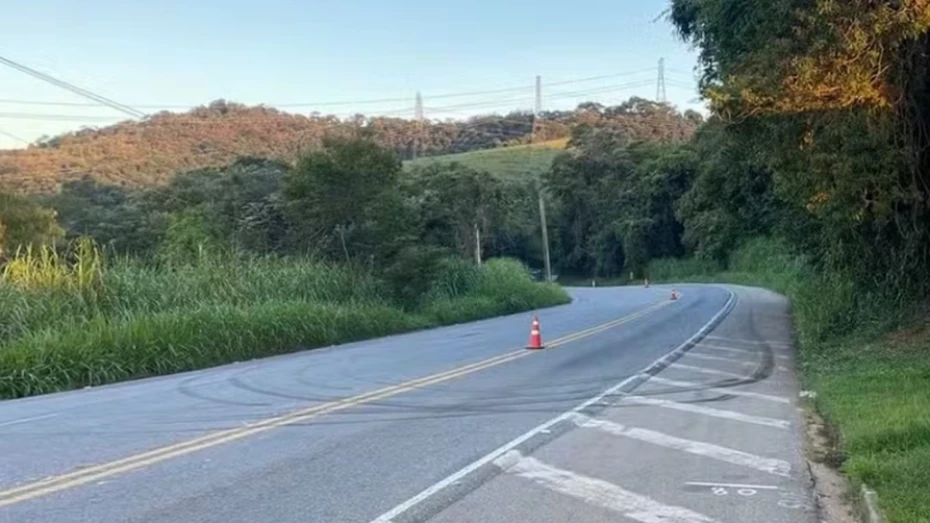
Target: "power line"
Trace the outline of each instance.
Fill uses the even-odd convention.
[[[21,142],[27,144],[31,143],[30,142],[14,134],[1,130],[0,131],[0,135],[2,135]]]
[[[1,56],[0,57],[0,63],[56,86],[69,91],[83,97],[87,98],[136,118],[144,118],[146,115],[140,111],[124,105],[102,96],[81,88],[69,83],[23,65]]]
[[[74,121],[79,122],[94,121],[115,123],[120,117],[93,116],[85,115],[44,114],[36,113],[0,112],[0,118],[36,120],[53,121]]]
[[[405,102],[409,103],[412,97],[389,98],[318,102],[276,103],[261,104],[271,107],[293,108],[304,107],[320,107]],[[525,91],[530,96],[535,88],[533,84],[502,88],[449,93],[425,96],[431,100]],[[611,78],[636,75],[655,71],[655,67],[640,70],[579,78],[547,83],[547,87],[589,82]],[[76,107],[97,107],[102,104],[109,105],[101,101],[95,103],[37,101],[16,99],[0,99],[0,103],[43,106]],[[133,112],[133,117],[143,117],[145,114],[133,108],[148,109],[190,109],[204,105],[154,104],[135,104],[131,107],[121,104],[117,104]],[[103,98],[102,96],[85,91],[86,93]],[[46,77],[57,82],[63,82],[44,75]],[[37,74],[43,75],[37,71],[29,70]]]
[[[631,82],[624,84],[617,84],[599,87],[587,90],[575,91],[553,91],[553,95],[548,96],[547,99],[556,99],[575,98],[624,90],[648,86],[653,84],[653,80],[640,80],[642,81]]]
[[[654,72],[656,68],[649,68],[640,70],[621,73],[612,74],[596,76],[578,79],[555,82],[547,82],[547,86],[572,84],[617,77],[628,76],[650,72]]]

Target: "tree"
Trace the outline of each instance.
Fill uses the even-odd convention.
[[[676,205],[677,216],[684,226],[684,243],[688,249],[703,258],[725,263],[730,253],[745,240],[773,232],[775,220],[784,204],[775,198],[773,176],[757,143],[740,135],[739,129],[728,127],[717,119],[713,119],[700,130],[695,139],[695,148],[701,160],[694,182]]]
[[[603,245],[605,238],[598,239],[610,225],[614,232],[619,231],[611,225],[620,217],[620,207],[614,204],[621,195],[623,181],[632,175],[634,168],[628,149],[629,142],[624,133],[615,130],[588,126],[580,126],[575,129],[570,143],[576,148],[556,158],[550,171],[544,178],[546,189],[553,199],[554,259],[558,268],[566,272],[582,274],[615,274],[623,265],[623,254],[619,250],[598,248],[598,242]]]
[[[398,243],[406,232],[406,216],[401,205],[398,183],[402,165],[393,152],[364,137],[329,137],[324,142],[324,147],[301,158],[296,168],[285,177],[284,193],[288,201],[289,212],[299,230],[300,236],[307,245],[330,257],[341,258],[349,262],[388,257],[399,247]]]
[[[759,145],[759,157],[772,174],[776,197],[783,202],[788,215],[813,225],[813,235],[801,235],[817,261],[831,269],[847,271],[874,284],[881,280],[896,289],[930,290],[930,140],[930,11],[926,0],[885,1],[775,0],[764,2],[720,0],[673,0],[671,18],[684,38],[701,48],[702,90],[713,110],[723,121],[740,126],[741,132]]]
[[[691,146],[679,143],[631,142],[624,131],[606,125],[602,126],[578,126],[573,132],[571,143],[575,149],[557,158],[546,178],[546,185],[554,200],[555,259],[561,270],[583,274],[616,275],[624,271],[643,274],[650,260],[659,257],[679,256],[685,252],[682,241],[683,227],[674,211],[678,201],[691,187],[698,166],[698,157]],[[634,100],[633,105],[649,105]],[[659,111],[665,106],[654,106]]]
[[[27,199],[17,196],[0,193],[0,256],[13,252],[22,247],[53,244],[64,236],[64,231],[56,221],[56,215],[55,210],[43,207]]]
[[[481,244],[486,243],[497,228],[496,223],[501,210],[502,198],[502,184],[489,173],[472,169],[457,163],[445,164],[433,164],[412,173],[408,185],[417,201],[424,242],[456,249],[465,256],[481,260]]]
[[[115,186],[102,184],[89,177],[63,184],[60,192],[44,199],[47,204],[55,209],[59,220],[66,232],[66,237],[71,240],[81,237],[91,238],[96,244],[121,253],[140,255],[152,254],[164,233],[164,220],[143,206],[144,193],[132,192]]]

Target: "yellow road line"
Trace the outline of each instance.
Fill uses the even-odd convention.
[[[0,508],[72,488],[202,450],[242,439],[277,428],[307,421],[319,416],[390,397],[398,394],[432,385],[470,374],[537,353],[523,349],[516,349],[500,355],[444,372],[412,380],[348,398],[329,402],[239,427],[217,431],[206,435],[113,461],[36,481],[0,492]],[[633,314],[553,340],[546,346],[552,348],[585,338],[641,317],[673,302],[664,301]]]

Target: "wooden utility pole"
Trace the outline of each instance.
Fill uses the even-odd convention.
[[[535,99],[533,117],[531,131],[531,139],[530,143],[536,143],[537,122],[542,108],[542,91],[541,76],[537,74],[535,81]]]
[[[544,260],[546,279],[547,282],[552,282],[552,276],[549,246],[546,215],[545,208],[545,204],[542,185],[538,183],[538,199],[542,237]]]
[[[481,238],[479,222],[475,222],[474,227],[475,245],[474,252],[476,264],[480,266],[482,263]]]

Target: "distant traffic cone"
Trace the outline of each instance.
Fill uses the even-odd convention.
[[[539,321],[537,316],[534,316],[531,327],[531,332],[529,342],[526,348],[529,349],[543,349],[544,347],[542,341]]]
[[[673,289],[672,288],[670,299],[672,301],[678,300],[679,296],[678,295],[677,290]]]
[[[644,278],[644,286],[645,288],[649,288],[649,282],[647,277],[645,280]]]

